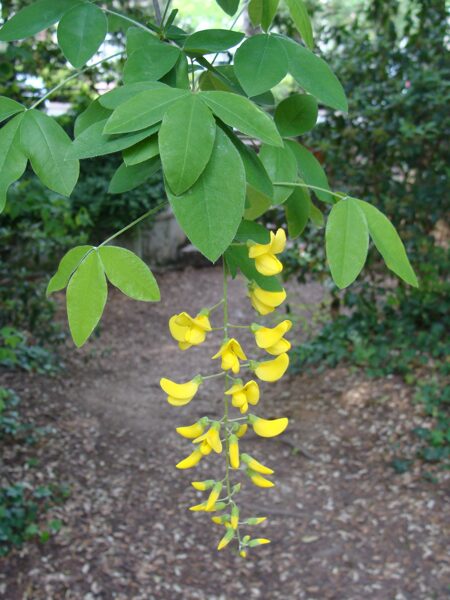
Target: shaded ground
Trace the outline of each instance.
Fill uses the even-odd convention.
[[[167,317],[184,309],[192,312],[217,301],[222,291],[220,270],[190,270],[161,276],[163,303],[156,305],[137,304],[113,293],[105,314],[102,336],[81,351],[66,350],[68,370],[58,380],[8,374],[2,378],[23,396],[28,412],[41,424],[54,426],[57,432],[30,453],[41,457],[40,470],[21,470],[13,466],[27,457],[23,449],[9,448],[4,463],[31,482],[66,480],[73,490],[68,501],[49,515],[64,520],[62,532],[45,545],[29,544],[0,562],[0,598],[15,599],[230,600],[241,598],[269,600],[404,600],[447,599],[450,580],[448,513],[443,480],[438,484],[427,483],[419,470],[397,475],[388,465],[401,447],[413,448],[410,429],[423,423],[418,408],[413,406],[406,387],[394,379],[375,381],[343,369],[320,375],[306,373],[264,386],[262,401],[255,412],[265,417],[290,416],[289,430],[280,438],[265,441],[249,433],[242,446],[275,469],[277,486],[272,490],[251,489],[248,482],[241,496],[243,509],[271,517],[259,530],[274,543],[255,550],[245,562],[230,552],[217,553],[215,547],[222,531],[203,514],[186,510],[199,500],[188,482],[221,473],[224,456],[204,460],[193,472],[178,472],[173,465],[190,451],[189,444],[175,433],[175,426],[191,423],[204,414],[221,414],[221,384],[212,379],[189,406],[176,410],[167,404],[157,382],[163,374],[183,381],[198,373],[214,373],[209,358],[216,350],[219,339],[210,337],[204,346],[181,354],[167,332]],[[242,281],[232,282],[232,321],[239,323],[252,320]],[[293,304],[319,300],[321,291],[306,286],[292,292]],[[239,336],[250,350],[250,339]]]

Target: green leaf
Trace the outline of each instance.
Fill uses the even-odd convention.
[[[184,195],[176,197],[167,187],[167,193],[174,213],[180,225],[190,240],[211,262],[215,262],[223,253],[233,240],[242,218],[245,200],[245,172],[239,154],[224,132],[218,127],[211,159],[205,170],[197,182]]]
[[[56,23],[63,16],[66,11],[80,3],[80,0],[39,0],[20,10],[11,18],[6,22],[0,30],[0,41],[5,41],[7,42],[20,40],[34,35]]]
[[[209,30],[198,31],[187,37],[183,46],[183,51],[194,54],[205,54],[222,52],[236,46],[243,40],[245,36],[243,33],[229,30],[219,29],[207,29]]]
[[[180,53],[180,55],[176,63],[172,69],[161,79],[161,82],[172,87],[188,90],[190,89],[189,71],[189,67],[186,55],[184,53]]]
[[[234,273],[238,268],[242,273],[250,282],[254,281],[260,287],[265,290],[274,292],[283,290],[283,287],[278,278],[274,276],[264,276],[257,271],[254,259],[250,259],[248,254],[249,250],[246,246],[230,246],[225,253],[226,262]]]
[[[25,111],[25,106],[7,97],[0,96],[0,123],[5,120],[14,115],[21,112]]]
[[[120,86],[104,94],[98,98],[101,105],[108,109],[112,110],[116,109],[119,105],[124,103],[134,97],[140,92],[159,89],[167,89],[166,85],[160,82],[155,82],[145,81],[126,85],[124,86]]]
[[[161,41],[157,35],[146,31],[139,27],[128,27],[126,34],[126,46],[127,54],[130,55],[135,52],[139,50],[151,48],[160,45]]]
[[[74,140],[70,149],[67,154],[67,158],[74,157],[82,159],[106,155],[121,151],[134,145],[158,131],[159,125],[149,127],[139,132],[118,136],[105,135],[103,132],[107,120],[102,120],[92,125],[85,130]]]
[[[322,212],[316,205],[311,202],[311,208],[310,217],[311,221],[316,227],[321,228],[325,225],[325,220]]]
[[[286,144],[296,158],[298,172],[300,176],[306,184],[319,187],[329,191],[329,184],[325,172],[320,163],[312,153],[303,146],[294,141],[288,140]],[[334,202],[333,196],[325,191],[316,190],[312,190],[321,201],[333,204]]]
[[[281,36],[277,39],[281,40],[289,58],[289,71],[293,77],[304,90],[317,98],[320,102],[337,110],[348,112],[348,104],[343,87],[331,69],[325,61],[314,54],[309,50],[289,39]]]
[[[103,313],[108,294],[106,279],[102,263],[98,251],[93,251],[81,262],[69,281],[66,298],[69,326],[73,340],[77,347],[81,347],[87,340],[97,325]]]
[[[296,182],[297,178],[297,166],[295,158],[290,149],[286,144],[280,148],[263,144],[260,151],[259,157],[267,172],[272,182]],[[274,186],[274,204],[280,204],[286,201],[288,197],[292,194],[294,188]]]
[[[216,126],[214,118],[210,110],[200,99],[198,95],[189,94],[179,100],[168,109],[164,116],[159,135],[159,148],[165,177],[170,188],[175,195],[180,195],[187,191],[199,178],[209,161],[213,149],[216,132]]]
[[[255,151],[245,144],[226,127],[225,131],[240,154],[245,170],[247,183],[246,198],[246,209],[244,213],[245,218],[249,220],[255,219],[262,215],[272,204],[274,194],[272,183],[263,165]]]
[[[100,104],[99,99],[97,99],[91,103],[86,110],[79,114],[75,121],[74,132],[75,136],[78,137],[87,129],[92,125],[101,121],[107,120],[111,114],[111,111],[105,108]]]
[[[208,91],[199,93],[201,99],[205,101],[217,117],[229,126],[234,127],[243,133],[260,140],[265,143],[277,146],[282,146],[283,142],[272,119],[252,102],[246,98],[232,93],[221,91]]]
[[[311,214],[311,200],[308,192],[305,188],[296,187],[291,195],[285,203],[286,219],[288,227],[289,238],[294,239],[301,235],[307,224]]]
[[[146,161],[159,155],[158,136],[155,134],[149,138],[145,139],[137,144],[123,151],[123,157],[124,161],[127,166],[132,166]]]
[[[108,193],[113,194],[120,194],[134,189],[140,186],[159,170],[161,165],[159,157],[155,157],[147,161],[131,166],[124,164],[121,165],[114,174],[108,189]]]
[[[239,7],[240,0],[216,0],[217,4],[230,16],[233,16],[237,11]]]
[[[124,103],[119,105],[106,124],[104,133],[109,134],[127,133],[140,130],[150,126],[162,120],[165,113],[171,105],[179,99],[189,94],[189,91],[166,87],[163,89],[158,89],[141,92]]]
[[[288,71],[288,57],[284,47],[277,37],[266,34],[259,34],[247,39],[239,48],[235,55],[235,73],[240,83],[248,96],[255,96],[269,90],[279,83],[285,76]]]
[[[307,46],[312,50],[314,46],[313,32],[311,22],[306,5],[304,0],[287,0],[287,4],[291,15],[295,25]]]
[[[357,278],[363,267],[367,258],[369,239],[369,231],[367,221],[363,211],[355,200],[350,198],[340,201],[334,205],[329,215],[326,230],[326,253],[333,280],[340,289],[347,287]]]
[[[361,200],[357,200],[367,219],[370,235],[376,247],[384,259],[386,266],[407,283],[412,286],[417,287],[419,286],[417,278],[407,256],[404,245],[395,228],[386,216],[375,207],[367,202]]]
[[[79,172],[79,163],[77,159],[67,159],[66,156],[72,145],[70,138],[56,121],[42,112],[33,109],[25,112],[20,131],[21,144],[23,152],[30,160],[34,172],[44,184],[50,189],[65,196],[70,196],[78,180]]]
[[[60,262],[57,271],[50,280],[47,287],[46,293],[48,297],[52,293],[62,290],[68,285],[70,278],[88,252],[92,250],[94,246],[86,245],[73,248],[66,253]]]
[[[275,122],[281,135],[285,137],[290,137],[299,136],[313,129],[317,121],[318,113],[318,105],[316,100],[313,96],[305,94],[295,94],[282,101],[278,106],[275,113]]]
[[[240,225],[236,234],[235,239],[238,242],[246,242],[249,240],[259,244],[266,244],[270,242],[270,234],[268,230],[263,226],[253,221],[243,220]]]
[[[76,6],[64,14],[58,26],[57,35],[60,47],[64,55],[71,64],[76,68],[81,68],[94,56],[104,41],[108,30],[108,23],[105,13],[99,7],[88,2]]]
[[[99,252],[108,280],[116,287],[126,295],[136,300],[149,302],[160,301],[160,292],[156,281],[152,273],[146,264],[137,256],[132,252],[126,249],[113,246],[105,246],[99,248]]]
[[[20,128],[23,118],[23,114],[19,114],[9,121],[0,131],[0,214],[5,206],[7,198],[7,192],[11,184],[20,178],[24,172],[27,164],[27,159],[20,147]]]
[[[150,48],[145,48],[136,51],[131,54],[125,64],[123,74],[124,81],[127,85],[144,81],[154,81],[158,80],[169,72],[177,62],[180,56],[180,50],[173,46],[160,42]]]
[[[271,25],[278,8],[279,0],[250,0],[248,11],[251,22],[254,27],[261,25],[264,30],[267,31]]]

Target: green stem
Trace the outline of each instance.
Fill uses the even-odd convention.
[[[228,277],[227,266],[224,259],[223,261],[223,315],[224,335],[226,339],[228,336]],[[227,492],[229,497],[231,494],[230,469],[229,447],[230,449],[229,436],[228,434],[226,437],[226,472],[225,476]],[[224,394],[224,425],[227,426],[229,414],[229,396]],[[225,372],[225,380],[224,393],[229,389],[229,376],[227,372]]]
[[[91,65],[78,70],[73,74],[64,80],[59,84],[50,90],[42,97],[30,106],[29,110],[35,109],[38,106],[48,98],[55,92],[64,87],[67,83],[76,78],[83,73],[101,64],[119,56],[123,55],[126,51],[120,51],[108,57],[102,59],[96,62]]]
[[[228,29],[231,30],[233,29],[239,19],[247,8],[247,3],[244,3],[244,5],[232,22]],[[220,53],[219,51],[218,53],[216,53],[211,62],[211,65],[215,65],[214,64],[218,57]]]
[[[129,224],[111,236],[101,243],[99,247],[102,247],[106,245],[110,242],[124,233],[150,216],[156,213],[163,207],[167,204],[167,200],[152,209],[151,209]]]
[[[113,15],[131,23],[149,33],[153,35],[154,37],[155,33],[152,30],[141,23],[132,18],[115,11],[106,8],[102,8],[103,11],[109,14]]]
[[[211,379],[223,376],[225,375],[225,371],[224,373],[223,371],[219,373],[206,376],[202,376],[202,379],[205,380]]]
[[[162,27],[164,23],[171,3],[171,0],[167,0],[166,3],[163,15],[162,14],[161,25]]]
[[[315,190],[324,192],[341,199],[346,196],[346,194],[338,193],[332,191],[321,187],[308,184],[304,183],[282,182],[274,182],[273,185],[280,187],[298,187],[307,188]]]
[[[235,325],[230,323],[229,322],[228,327],[233,328],[246,329],[250,329],[251,326],[245,325]]]

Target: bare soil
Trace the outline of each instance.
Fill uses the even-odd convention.
[[[27,544],[0,562],[0,596],[8,600],[95,600],[230,600],[241,599],[282,600],[439,600],[449,597],[450,575],[448,501],[445,475],[436,471],[439,483],[426,481],[421,464],[400,475],[389,466],[395,455],[414,454],[413,428],[424,423],[419,407],[412,402],[410,390],[397,379],[370,380],[361,373],[344,369],[291,375],[274,384],[264,384],[262,399],[255,412],[265,417],[289,416],[291,422],[285,435],[266,441],[249,432],[241,446],[276,470],[276,487],[265,491],[246,482],[241,496],[243,512],[270,517],[258,531],[273,543],[254,550],[245,561],[231,551],[215,551],[222,530],[203,513],[192,513],[187,508],[200,500],[201,494],[190,487],[190,481],[218,475],[223,469],[223,456],[210,457],[189,473],[175,470],[175,464],[190,452],[189,443],[176,435],[175,426],[190,424],[203,415],[220,415],[222,401],[220,380],[210,380],[189,405],[178,410],[168,405],[157,383],[162,375],[181,381],[217,370],[210,360],[221,339],[211,335],[202,347],[180,352],[167,331],[168,316],[185,309],[192,313],[219,300],[221,293],[221,271],[215,269],[185,270],[161,275],[162,304],[137,304],[112,291],[103,321],[101,335],[79,352],[69,345],[62,351],[68,368],[59,378],[3,373],[1,382],[16,389],[23,399],[26,414],[40,425],[51,425],[55,431],[36,448],[9,445],[3,458],[5,470],[12,479],[22,478],[34,484],[63,481],[71,485],[71,496],[64,504],[51,510],[45,517],[63,519],[63,529],[46,544]],[[234,323],[254,321],[242,281],[231,283],[231,315]],[[315,286],[292,287],[291,305],[320,301],[323,292]],[[27,455],[39,457],[38,468],[24,467]],[[251,337],[238,335],[248,352],[252,351]],[[298,328],[291,337],[302,339]]]

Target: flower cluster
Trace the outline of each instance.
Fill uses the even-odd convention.
[[[249,454],[241,451],[241,441],[250,428],[259,436],[268,438],[280,435],[288,426],[288,418],[282,418],[267,420],[253,413],[260,400],[260,386],[255,379],[238,377],[242,370],[250,371],[256,379],[265,382],[275,382],[283,376],[289,365],[288,352],[292,346],[285,336],[292,327],[292,321],[284,320],[272,328],[255,323],[249,325],[232,325],[228,321],[227,271],[224,265],[224,297],[214,308],[202,310],[195,318],[184,312],[172,317],[169,322],[170,333],[182,350],[201,344],[212,331],[222,331],[224,336],[221,346],[211,359],[220,360],[221,372],[206,376],[198,375],[185,383],[177,383],[166,378],[161,379],[160,383],[170,405],[178,407],[183,406],[190,402],[207,379],[223,376],[225,381],[224,398],[224,414],[220,420],[205,416],[193,424],[176,428],[177,433],[191,442],[191,452],[175,466],[182,470],[194,468],[204,457],[213,453],[225,455],[225,476],[219,480],[192,481],[192,485],[196,490],[209,493],[204,501],[191,507],[191,511],[213,512],[212,521],[225,529],[218,544],[219,551],[234,541],[241,556],[246,558],[249,548],[271,542],[265,538],[242,535],[242,527],[257,525],[265,521],[265,517],[252,516],[244,519],[235,499],[242,483],[231,483],[232,474],[240,471],[255,485],[262,488],[268,488],[276,485],[270,477],[275,472]],[[283,267],[276,255],[284,250],[286,239],[284,231],[280,229],[275,234],[270,232],[270,241],[266,244],[248,243],[248,255],[254,260],[257,271],[266,278],[281,273]],[[253,307],[261,315],[268,315],[286,299],[286,291],[267,291],[252,281],[249,286],[249,295]],[[228,335],[232,328],[245,328],[253,333],[257,348],[268,355],[267,359],[257,360],[249,359],[237,339]],[[224,309],[224,326],[213,329],[210,322],[210,313],[222,304]],[[236,409],[236,416],[231,415],[232,408]]]

